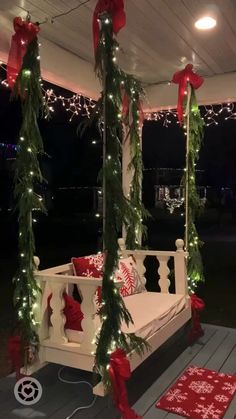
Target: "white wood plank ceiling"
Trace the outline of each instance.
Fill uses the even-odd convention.
[[[201,75],[209,77],[221,74],[234,72],[236,68],[236,0],[209,0],[211,4],[206,0],[124,0],[127,19],[126,27],[120,31],[118,38],[121,48],[118,58],[123,69],[135,75],[147,85],[158,84],[170,80],[175,71],[183,68],[186,63],[192,62],[197,70]],[[25,12],[20,8],[22,7],[30,12],[33,21],[49,20],[42,25],[40,36],[43,44],[48,41],[88,63],[92,71],[94,61],[92,37],[92,14],[97,0],[92,0],[85,5],[67,15],[56,18],[52,25],[51,18],[78,5],[83,0],[0,0],[0,24],[8,22],[8,30],[10,30],[12,18],[17,15],[25,16]],[[217,19],[217,26],[209,31],[198,31],[194,26],[195,20],[207,11],[214,13]],[[68,65],[68,73],[64,75],[69,77],[70,65]],[[47,66],[47,62],[42,62],[43,67]]]

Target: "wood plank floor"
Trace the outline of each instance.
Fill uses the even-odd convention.
[[[168,345],[161,349],[153,360],[152,365],[147,363],[143,364],[139,372],[135,373],[136,381],[132,379],[128,386],[130,399],[134,404],[135,410],[145,419],[180,419],[181,417],[158,409],[154,406],[157,400],[174,382],[187,366],[191,364],[231,374],[236,374],[236,330],[213,325],[203,325],[206,335],[191,347],[181,346],[184,338],[180,336],[176,342],[169,342],[169,346],[175,349],[177,356],[173,361],[167,354],[168,350]],[[66,419],[77,407],[89,405],[93,400],[92,392],[88,384],[82,383],[74,385],[61,382],[57,379],[60,365],[50,364],[38,372],[35,376],[40,382],[43,388],[43,394],[41,400],[31,407],[23,406],[16,401],[13,391],[15,380],[13,376],[9,376],[0,380],[0,419],[35,418]],[[77,412],[73,418],[96,419],[120,419],[119,415],[114,407],[110,397],[100,398],[98,397],[92,407]],[[86,381],[92,384],[92,375],[83,371],[70,368],[65,368],[60,374],[68,381]],[[236,419],[236,398],[235,396],[223,419]],[[153,373],[153,365],[156,365],[157,377],[147,389],[148,379]],[[146,381],[146,388],[141,395],[139,390]]]

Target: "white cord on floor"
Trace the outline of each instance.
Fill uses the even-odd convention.
[[[61,377],[61,373],[65,367],[63,367],[59,369],[58,374],[58,378],[60,382],[71,384],[87,384],[93,391],[93,387],[89,382],[81,380],[82,381],[70,381],[65,379]],[[91,408],[94,405],[97,398],[97,396],[94,396],[93,400],[89,405],[83,406],[77,408],[68,416],[64,419],[70,419],[80,410]]]

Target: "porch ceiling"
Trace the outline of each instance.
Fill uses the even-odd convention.
[[[211,1],[211,5],[205,0],[125,0],[127,23],[126,27],[119,33],[118,38],[121,48],[119,55],[119,62],[125,71],[132,73],[146,85],[154,85],[165,82],[171,79],[174,72],[182,68],[187,62],[192,62],[196,70],[203,76],[212,78],[217,75],[232,73],[236,70],[236,2],[232,0],[219,0]],[[94,59],[91,28],[92,14],[97,0],[93,0],[67,15],[58,17],[53,24],[49,22],[53,16],[67,11],[79,4],[79,0],[1,0],[0,6],[1,16],[0,20],[1,32],[0,50],[3,61],[6,56],[9,46],[12,29],[12,18],[17,15],[25,16],[25,12],[20,7],[29,10],[33,20],[43,22],[46,17],[49,21],[42,26],[40,37],[42,41],[42,65],[46,78],[73,90],[79,90],[94,97],[98,96],[99,88],[98,82],[94,79],[93,68]],[[217,27],[210,31],[198,31],[194,26],[195,20],[207,10],[217,16]]]

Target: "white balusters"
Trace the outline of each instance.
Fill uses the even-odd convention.
[[[157,255],[156,257],[159,262],[159,266],[158,270],[159,278],[160,278],[158,282],[159,285],[162,293],[169,293],[169,291],[170,281],[168,276],[170,272],[169,268],[168,267],[169,256],[163,255]]]
[[[175,277],[175,290],[176,294],[181,294],[186,295],[188,294],[187,275],[186,264],[186,260],[187,254],[183,251],[184,245],[184,241],[181,239],[177,239],[175,243],[176,245],[177,250],[175,253],[174,259]]]
[[[50,319],[52,324],[52,329],[50,339],[51,342],[61,344],[69,342],[65,335],[64,329],[64,325],[66,320],[63,311],[65,304],[63,296],[63,292],[65,288],[66,284],[60,281],[54,279],[48,283],[52,292],[52,296],[51,298],[50,305],[53,311]]]
[[[83,340],[81,344],[82,351],[87,352],[95,352],[96,347],[95,342],[96,329],[94,321],[95,312],[96,310],[94,302],[94,297],[97,287],[96,281],[91,280],[84,283],[80,283],[78,287],[79,292],[81,291],[83,298],[81,305],[81,310],[84,316],[84,317],[81,323],[83,331]]]
[[[146,255],[142,253],[141,254],[137,252],[136,254],[134,251],[134,256],[136,263],[136,267],[141,279],[142,285],[146,286],[146,279],[145,275],[146,269],[144,265],[144,261],[146,257]]]

